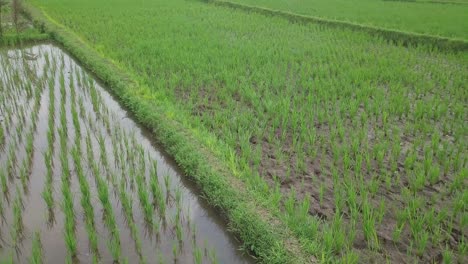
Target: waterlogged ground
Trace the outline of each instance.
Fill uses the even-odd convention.
[[[142,263],[250,263],[251,259],[238,250],[240,244],[227,234],[223,221],[198,198],[190,183],[184,180],[172,164],[145,135],[145,131],[139,127],[100,85],[71,58],[57,47],[50,45],[41,45],[18,50],[0,51],[0,140],[0,183],[2,189],[0,197],[0,260],[17,263],[33,262],[56,263],[90,263],[94,262],[107,263],[117,262]]]

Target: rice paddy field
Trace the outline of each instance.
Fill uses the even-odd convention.
[[[348,22],[395,30],[440,36],[468,40],[468,1],[464,0],[363,0],[228,0],[231,2],[289,12],[311,16]]]
[[[1,93],[0,114],[2,118],[0,149],[0,178],[2,189],[0,209],[2,218],[0,258],[7,263],[154,263],[227,263],[250,263],[251,259],[238,252],[239,243],[227,234],[222,220],[202,201],[198,199],[192,185],[183,179],[171,160],[167,159],[147,136],[148,132],[140,128],[109,94],[80,66],[58,47],[50,45],[40,45],[21,49],[0,51],[0,75]]]
[[[196,0],[28,0],[26,12],[41,33],[48,33],[53,43],[0,49],[0,181],[2,189],[0,259],[8,263],[113,263],[379,263],[468,263],[468,53],[464,50],[445,50],[427,44],[403,45],[357,30],[310,23],[296,23],[284,18]],[[467,39],[465,1],[338,1],[290,1],[232,0],[232,2],[404,31]]]

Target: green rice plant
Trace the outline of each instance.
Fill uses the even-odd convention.
[[[182,192],[180,188],[181,187],[177,187],[175,191],[176,204],[177,208],[180,208],[181,206]]]
[[[178,245],[175,241],[172,246],[172,251],[174,262],[175,263],[177,263],[179,252]]]
[[[13,247],[15,247],[19,246],[19,242],[22,240],[23,222],[22,214],[23,206],[21,195],[21,190],[20,192],[18,185],[16,189],[17,190],[16,195],[16,197],[13,206],[13,225],[10,231],[10,235],[11,233]]]
[[[5,210],[4,205],[3,197],[4,196],[0,197],[0,215],[3,220],[5,219],[4,210]]]
[[[348,207],[350,211],[352,221],[353,220],[357,220],[358,216],[358,210],[359,212],[358,205],[358,201],[357,192],[353,183],[349,183],[346,185],[347,199]]]
[[[343,216],[336,214],[333,219],[333,221],[330,225],[326,227],[327,229],[323,233],[323,248],[324,246],[323,252],[340,252],[346,244],[345,241],[346,241],[345,236],[343,232],[343,228],[342,224],[343,220]],[[326,257],[326,255],[323,256]]]
[[[375,216],[374,209],[372,209],[370,204],[365,199],[364,202],[362,206],[363,216],[363,225],[364,235],[367,242],[372,249],[377,250],[380,248],[379,240],[377,235],[376,228],[376,223],[377,221]]]
[[[158,259],[157,263],[160,264],[164,264],[165,262],[163,254],[162,255],[161,251],[158,251],[157,256],[157,261]]]
[[[72,115],[72,121],[74,126],[75,132],[75,138],[77,145],[75,146],[80,146],[80,144],[78,144],[81,136],[81,127],[80,125],[78,113],[76,109],[75,103],[72,103],[71,109]]]
[[[41,195],[45,202],[49,211],[52,211],[54,206],[54,201],[53,197],[52,190],[49,185],[46,185]]]
[[[135,243],[135,247],[136,251],[140,258],[140,261],[145,262],[144,260],[144,256],[142,252],[142,242],[138,233],[139,232],[137,227],[135,223],[133,222],[129,224],[131,232],[132,238],[133,238]]]
[[[119,191],[121,203],[122,203],[122,207],[125,213],[128,218],[127,221],[132,222],[133,222],[132,205],[131,199],[126,191],[125,186],[126,185],[122,184],[121,183]],[[124,182],[124,178],[123,176],[121,181]]]
[[[122,161],[121,152],[119,152],[119,149],[116,144],[117,144],[118,140],[113,138],[112,139],[112,144],[114,160],[114,169],[117,169],[121,167]]]
[[[175,227],[177,240],[178,240],[181,245],[183,242],[183,233],[182,226],[180,222],[181,221],[176,220],[176,225]]]
[[[209,259],[212,264],[216,264],[219,263],[218,260],[217,256],[216,251],[215,249],[211,249],[209,252]]]
[[[98,258],[99,254],[98,243],[98,236],[95,229],[91,223],[91,221],[90,220],[86,220],[86,231],[88,235],[89,243],[90,250],[93,252],[95,257]]]
[[[401,239],[401,235],[403,231],[405,226],[403,222],[401,225],[397,225],[392,233],[392,239],[397,242]]]
[[[66,117],[66,113],[65,104],[61,104],[60,117],[60,128],[61,132],[65,135],[68,135],[67,121]]]
[[[159,239],[160,235],[160,222],[157,218],[153,223],[153,230],[155,234],[157,239]]]
[[[79,108],[80,116],[82,119],[86,119],[85,118],[86,111],[84,105],[84,101],[82,97],[80,97],[78,102]]]
[[[111,205],[110,207],[110,202],[108,192],[108,188],[106,185],[105,181],[101,179],[97,179],[98,191],[98,196],[103,206],[103,207],[105,214],[105,218],[108,219],[111,217],[112,209]],[[94,169],[94,171],[97,171],[97,169]]]
[[[34,136],[33,138],[33,133],[31,130],[31,132],[27,134],[26,139],[25,152],[26,150],[26,160],[30,161],[33,154],[33,142]]]
[[[8,197],[8,191],[7,178],[5,174],[5,172],[4,170],[0,168],[0,179],[2,190],[2,194],[3,192],[4,196]]]
[[[21,143],[23,138],[22,136],[23,136],[21,132],[21,128],[22,130],[21,126],[17,126],[16,129],[17,137],[20,143]]]
[[[468,178],[468,169],[464,168],[454,175],[454,178],[449,188],[450,192],[452,193],[458,190],[462,190],[464,185],[464,181]]]
[[[53,175],[53,148],[50,144],[49,147],[49,149],[43,154],[44,160],[46,166],[47,172],[47,179],[52,179]]]
[[[405,168],[407,171],[413,169],[415,163],[417,158],[417,154],[413,151],[412,151],[408,153],[405,159],[404,166],[405,164]]]
[[[169,197],[170,193],[171,178],[170,177],[167,173],[164,177],[164,181],[166,189],[166,194],[167,198]]]
[[[138,158],[139,167],[138,170],[144,175],[146,172],[146,162],[145,158],[144,153],[140,153],[140,154]]]
[[[98,117],[99,118],[101,104],[100,106],[100,100],[98,99],[98,95],[96,90],[93,84],[90,90],[91,101],[93,106],[93,109],[96,114]]]
[[[4,127],[0,125],[0,149],[2,149],[4,145],[6,140],[5,139],[5,133],[3,128]]]
[[[463,216],[468,210],[467,206],[468,198],[468,190],[464,189],[463,191],[458,192],[453,196],[455,196],[452,202],[453,211],[452,212],[452,216],[455,217],[459,214],[461,213]]]
[[[444,264],[450,264],[455,263],[454,256],[453,252],[447,247],[446,247],[443,252],[442,255],[442,260]]]
[[[101,173],[97,164],[94,158],[89,129],[86,138],[87,151],[88,163],[90,164],[91,170],[95,178],[98,193],[98,197],[101,202],[103,209],[104,213],[103,214],[104,222],[111,235],[111,239],[108,241],[107,245],[112,256],[114,262],[118,263],[121,258],[120,237],[120,233],[116,223],[115,217],[112,205],[110,201],[109,194],[107,183],[101,176]]]
[[[465,237],[462,237],[457,249],[458,249],[458,250],[461,254],[462,256],[466,256],[468,252],[468,244]]]
[[[67,141],[67,136],[63,126],[66,126],[66,120],[59,129],[60,141],[60,147],[61,149],[60,154],[61,166],[62,170],[61,175],[62,186],[61,184],[62,198],[62,210],[65,216],[64,225],[64,239],[67,249],[68,253],[71,258],[75,258],[77,254],[77,243],[75,235],[75,217],[73,205],[73,196],[70,185],[70,171],[68,158]]]
[[[111,128],[110,119],[107,111],[106,110],[107,115],[104,115],[103,119],[104,125],[106,129],[107,132],[110,133],[111,133]]]
[[[91,201],[91,196],[89,184],[83,170],[81,163],[81,151],[77,144],[72,150],[72,157],[74,161],[76,173],[77,174],[81,192],[81,204],[84,212],[86,229],[88,234],[88,238],[90,242],[90,248],[94,253],[98,253],[98,239],[96,235],[95,225],[94,220],[94,212],[93,207]],[[78,137],[78,134],[75,136]]]
[[[66,93],[65,80],[65,76],[64,71],[60,71],[59,74],[59,88],[61,97],[61,101],[64,102],[66,101]],[[64,65],[63,56],[62,59],[61,67],[65,66]]]
[[[102,165],[108,174],[110,172],[109,167],[107,155],[106,145],[105,144],[105,140],[102,134],[99,134],[98,141],[98,145],[99,143],[101,161]]]
[[[271,197],[271,202],[275,207],[279,207],[283,197],[281,192],[279,180],[278,181],[274,190]]]
[[[290,215],[293,215],[295,210],[296,194],[294,189],[292,189],[287,200],[286,200],[284,204],[286,212]]]
[[[15,144],[11,144],[8,153],[6,173],[7,173],[9,179],[12,179],[13,177],[14,170],[16,163],[17,159],[15,149]]]
[[[43,255],[41,241],[40,235],[37,231],[34,235],[34,239],[33,240],[31,254],[30,263],[33,264],[39,264],[43,263]]]
[[[0,261],[1,264],[13,264],[15,263],[14,259],[14,255],[11,251],[9,254],[8,252],[8,256],[1,260]]]
[[[421,168],[419,168],[411,174],[409,178],[410,183],[410,187],[413,192],[417,192],[423,189],[426,182],[426,176],[424,172]]]
[[[49,148],[52,148],[53,146],[53,142],[55,138],[54,128],[55,124],[55,97],[52,91],[51,90],[49,101],[50,101],[49,106],[49,110],[48,131],[48,136]]]
[[[165,216],[166,209],[166,205],[164,199],[163,193],[161,189],[159,184],[158,179],[156,172],[156,169],[153,169],[150,179],[150,186],[153,198],[153,204],[158,207],[160,214],[161,218]]]
[[[23,191],[24,189],[25,193],[27,193],[28,183],[27,184],[28,178],[28,174],[29,176],[28,170],[28,166],[26,165],[27,161],[26,159],[24,160],[23,161],[20,170],[20,177],[21,183],[23,187]]]
[[[120,184],[119,192],[119,196],[125,216],[128,225],[130,229],[130,234],[135,242],[135,244],[136,250],[141,259],[143,257],[141,240],[139,236],[139,233],[138,228],[135,223],[133,218],[133,214],[132,205],[131,199],[125,189],[125,185],[124,184]],[[121,182],[125,182],[124,177],[121,177]]]
[[[375,214],[376,215],[377,223],[380,225],[382,222],[384,218],[386,210],[386,204],[384,199],[381,199],[379,203],[379,207]]]
[[[66,247],[70,257],[74,258],[75,256],[76,258],[77,250],[77,243],[76,238],[74,232],[74,226],[68,221],[66,221],[65,224],[66,228],[65,229],[64,236]]]
[[[194,261],[195,264],[199,264],[203,263],[203,254],[201,249],[197,247],[195,247],[193,251]]]
[[[427,247],[429,242],[429,238],[430,234],[426,231],[423,231],[419,234],[418,234],[415,241],[416,245],[416,250],[418,255],[423,256],[423,255],[426,251],[426,247]]]
[[[50,150],[53,150],[55,135],[54,130],[53,132],[53,128],[51,129],[49,127],[49,130],[47,132],[48,145]],[[53,124],[51,126],[53,127]]]
[[[149,223],[148,224],[152,225],[153,219],[152,215],[153,213],[153,208],[149,200],[147,190],[142,181],[141,176],[138,176],[137,179],[138,191],[138,195],[140,202],[142,208],[145,216],[145,220]]]
[[[112,257],[114,263],[120,263],[121,258],[121,254],[120,243],[118,239],[110,239],[108,242],[108,247]]]
[[[373,198],[376,195],[380,187],[380,180],[374,175],[371,180],[370,180],[368,184],[368,189],[369,193]]]

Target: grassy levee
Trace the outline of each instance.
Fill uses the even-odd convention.
[[[295,23],[315,23],[334,27],[347,29],[365,32],[375,36],[380,37],[393,43],[405,46],[425,45],[430,47],[434,47],[441,51],[447,50],[450,51],[468,51],[468,41],[461,39],[429,35],[383,28],[344,21],[323,18],[311,16],[302,15],[285,11],[272,9],[264,7],[249,5],[222,0],[203,0],[203,1],[220,6],[238,9],[250,12],[260,13],[266,15],[281,17]]]
[[[10,47],[13,46],[26,44],[30,44],[42,42],[49,38],[48,34],[43,33],[34,28],[32,28],[28,25],[28,21],[24,21],[24,19],[20,16],[18,30],[17,32],[13,27],[13,23],[9,20],[11,20],[11,8],[6,8],[8,9],[3,8],[1,15],[0,23],[5,24],[11,23],[11,26],[6,28],[4,24],[0,36],[0,46]]]
[[[45,41],[49,39],[49,35],[32,31],[30,32],[22,32],[18,34],[10,33],[11,34],[6,34],[1,38],[0,39],[0,46],[12,47],[13,46],[25,44],[39,43]]]
[[[462,39],[468,42],[467,19],[468,6],[460,0],[456,5],[453,1],[439,0],[353,0],[240,0],[224,0],[231,2],[289,12],[302,15],[334,20],[342,21],[407,32],[412,32],[450,38]]]
[[[446,4],[457,5],[461,5],[468,4],[468,2],[458,1],[440,0],[384,0],[382,1],[397,2],[406,2],[424,4],[428,4],[426,3],[435,4]]]
[[[86,42],[65,27],[55,21],[44,12],[27,3],[24,6],[25,15],[32,20],[35,26],[64,48],[108,86],[110,90],[126,108],[130,110],[139,122],[152,131],[154,136],[189,177],[196,182],[206,200],[225,215],[228,220],[229,228],[242,242],[244,248],[252,253],[260,262],[269,263],[315,263],[315,258],[305,253],[302,249],[301,243],[292,235],[290,230],[275,216],[256,199],[255,194],[247,189],[241,181],[229,174],[226,166],[218,160],[218,155],[203,147],[196,131],[187,129],[179,123],[165,116],[164,106],[154,105],[151,97],[146,97],[143,87],[139,85],[137,79],[120,69],[116,64],[102,56],[96,51],[89,47]]]

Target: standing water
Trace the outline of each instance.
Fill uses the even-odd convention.
[[[125,110],[83,69],[68,55],[53,45],[39,45],[23,49],[0,51],[0,198],[0,260],[15,263],[126,263],[249,263],[253,260],[238,249],[241,245],[227,233],[223,220],[198,197],[192,184],[183,178],[174,165],[147,136],[148,132],[136,124]]]

